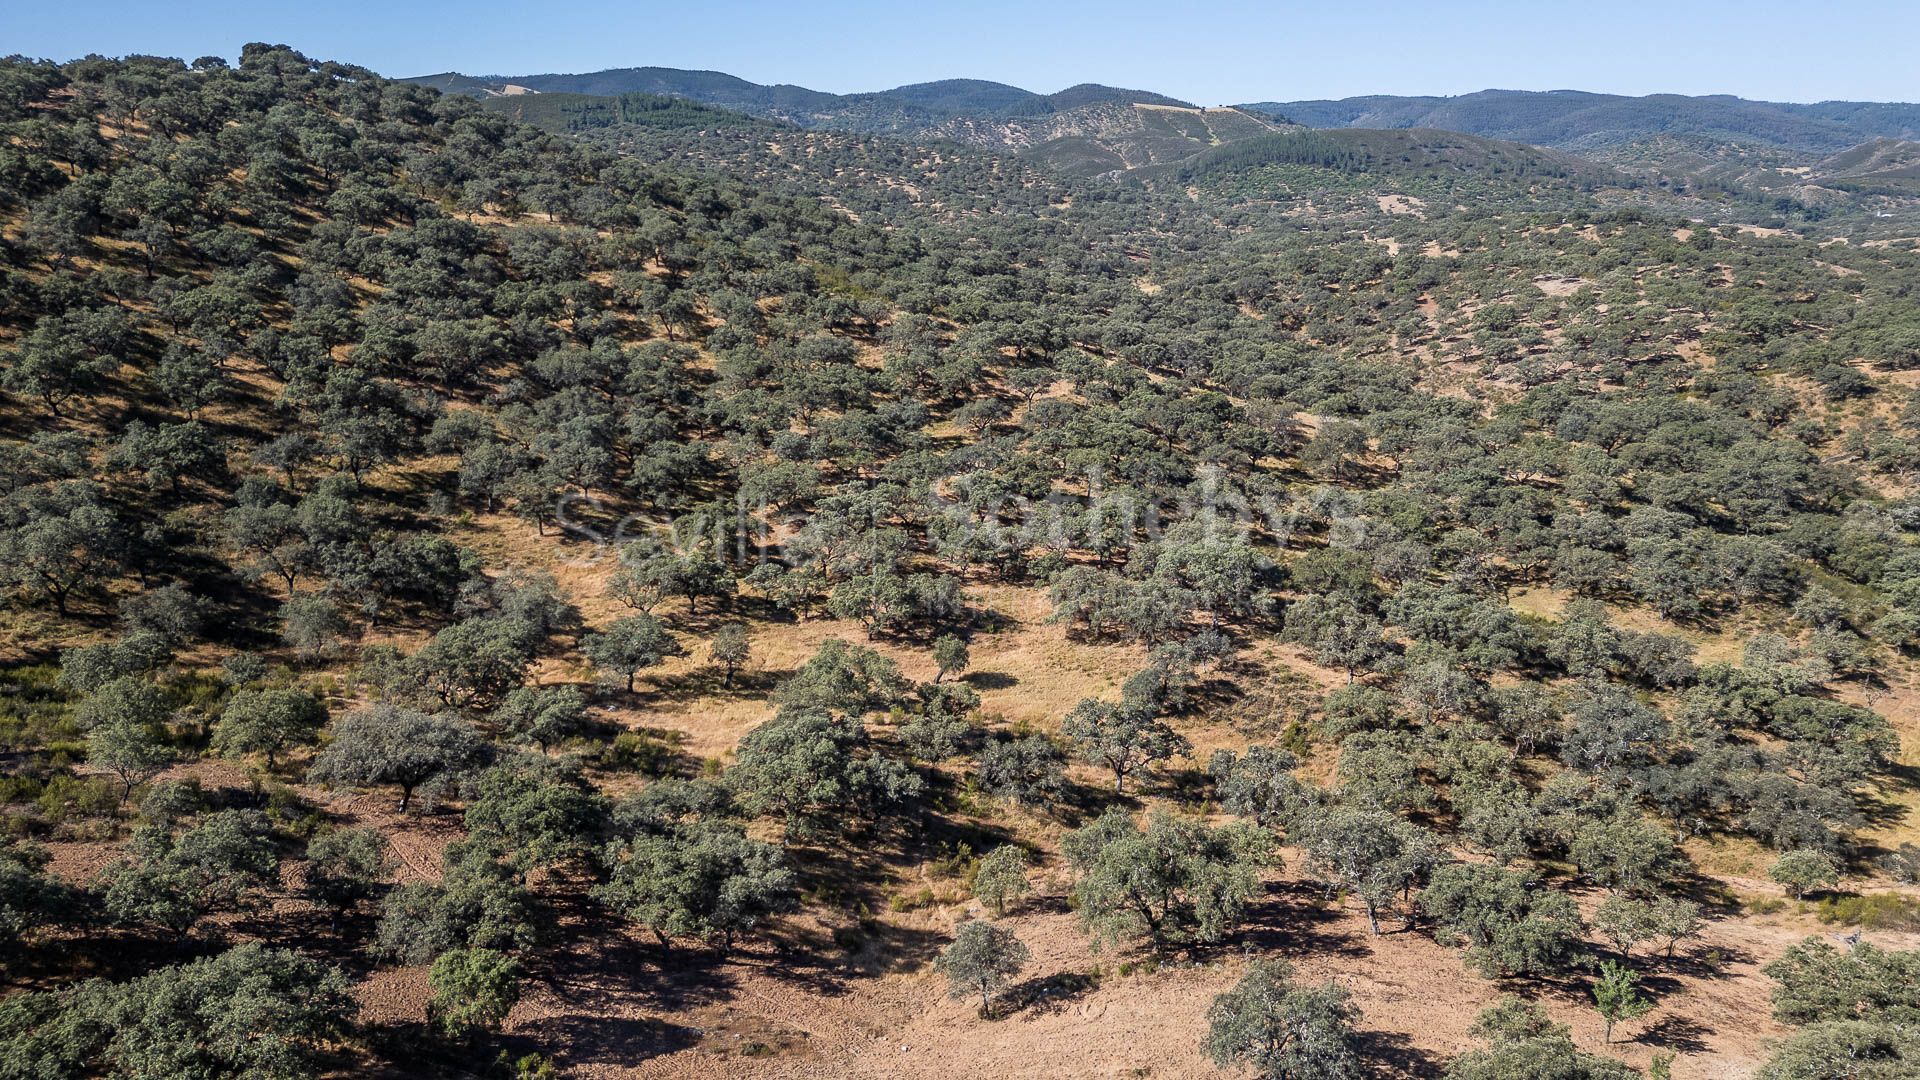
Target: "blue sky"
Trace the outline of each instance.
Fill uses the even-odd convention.
[[[1465,2],[1175,3],[980,0],[972,4],[892,3],[568,0],[500,2],[146,0],[142,2],[6,0],[0,4],[0,51],[65,59],[88,53],[234,56],[244,41],[286,43],[312,56],[351,61],[394,76],[456,70],[479,74],[523,74],[648,65],[718,69],[750,79],[847,92],[950,77],[990,78],[1045,92],[1088,81],[1154,90],[1206,104],[1390,93],[1454,94],[1490,88],[1735,94],[1777,100],[1919,100],[1920,2],[1692,1],[1563,4],[1473,0]]]

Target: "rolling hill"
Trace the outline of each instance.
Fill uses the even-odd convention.
[[[1177,164],[1219,146],[1292,128],[1282,119],[1235,108],[1203,109],[1160,95],[1083,83],[1047,96],[988,81],[960,80],[914,84],[875,94],[836,96],[790,87],[764,87],[712,73],[645,68],[583,76],[522,77],[499,81],[444,74],[414,81],[481,99],[488,108],[557,132],[577,132],[623,125],[723,128],[779,122],[805,128],[943,139],[992,151],[1014,153],[1049,169],[1076,175],[1095,175]],[[627,85],[647,88],[606,93]]]
[[[1091,84],[1076,85],[1053,94],[1041,94],[998,82],[962,79],[918,83],[870,93],[839,95],[791,85],[762,85],[720,72],[637,66],[589,73],[510,76],[469,76],[451,72],[406,79],[447,92],[488,99],[531,91],[538,94],[566,93],[608,98],[637,93],[680,98],[805,127],[880,133],[917,133],[956,117],[1047,117],[1092,105],[1142,103],[1192,109],[1189,103],[1155,93]]]
[[[1810,175],[1821,185],[1862,193],[1912,195],[1920,194],[1920,142],[1896,139],[1875,139],[1823,160],[1809,170]]]

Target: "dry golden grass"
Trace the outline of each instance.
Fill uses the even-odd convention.
[[[707,608],[691,617],[683,601],[669,600],[655,609],[681,639],[686,654],[641,675],[637,695],[609,703],[611,717],[628,726],[674,729],[686,734],[689,753],[714,758],[729,752],[745,732],[771,715],[764,688],[806,661],[829,637],[869,647],[893,659],[908,678],[929,682],[937,674],[928,649],[884,639],[870,640],[858,624],[822,617],[799,621],[749,621],[751,658],[732,692],[721,689],[707,657],[707,640],[714,627],[730,618]],[[1091,696],[1117,697],[1122,681],[1145,663],[1145,648],[1071,641],[1064,627],[1049,622],[1050,606],[1044,588],[976,584],[966,593],[982,624],[998,628],[974,634],[970,645],[974,660],[967,679],[981,694],[983,712],[1048,730],[1080,699]],[[453,538],[476,549],[491,567],[549,572],[581,611],[588,629],[602,627],[632,611],[604,593],[618,563],[612,549],[552,534],[540,537],[532,525],[506,515],[475,515],[452,532]],[[544,662],[537,675],[546,680],[583,680],[589,674],[577,655]]]
[[[1751,637],[1759,621],[1757,616],[1746,614],[1728,624],[1706,628],[1678,623],[1643,607],[1626,607],[1608,603],[1604,605],[1610,622],[1615,627],[1640,633],[1656,633],[1680,637],[1694,646],[1696,663],[1739,662],[1746,643]],[[1516,589],[1509,598],[1509,606],[1520,614],[1556,619],[1576,597],[1570,590],[1541,586]]]

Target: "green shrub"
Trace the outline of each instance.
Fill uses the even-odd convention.
[[[1885,892],[1854,896],[1832,896],[1823,898],[1815,904],[1815,912],[1823,922],[1875,930],[1895,930],[1920,931],[1920,900],[1897,893]]]
[[[976,898],[997,915],[1004,914],[1010,904],[1018,902],[1031,894],[1032,889],[1026,875],[1031,861],[1026,851],[1017,845],[1009,844],[995,849],[977,862],[973,872],[969,877],[969,886]]]
[[[434,961],[430,974],[433,996],[428,1003],[428,1019],[450,1038],[468,1037],[479,1032],[497,1030],[521,996],[521,969],[517,960],[505,953],[477,948],[449,950]]]
[[[163,686],[176,705],[200,716],[213,716],[232,691],[231,686],[216,674],[209,672],[191,672],[172,675],[164,681]]]
[[[73,720],[71,695],[59,682],[59,666],[54,663],[11,668],[0,673],[0,749],[23,750],[44,747],[55,741],[75,741],[80,731]]]
[[[0,804],[23,803],[36,801],[45,790],[46,782],[43,778],[21,775],[0,776]]]
[[[311,837],[326,820],[320,809],[290,786],[280,783],[273,783],[266,790],[265,813],[277,828],[295,837]]]
[[[897,913],[910,911],[934,905],[937,901],[936,895],[931,887],[924,886],[919,889],[908,893],[897,894],[889,899],[888,905],[890,910]]]
[[[96,776],[80,777],[62,774],[49,779],[36,803],[39,813],[49,824],[58,825],[77,819],[105,817],[114,814],[120,806],[121,794],[116,785],[108,778]]]
[[[538,1053],[531,1053],[515,1059],[503,1049],[486,1074],[489,1080],[557,1080],[560,1074],[554,1060]]]
[[[625,731],[617,735],[603,755],[603,762],[607,768],[636,772],[650,776],[661,776],[669,771],[677,754],[678,733],[669,733],[665,740],[652,731]]]
[[[972,850],[971,846],[963,842],[956,842],[952,846],[948,854],[936,857],[928,863],[929,874],[937,878],[958,878],[970,883],[979,863],[979,859]]]

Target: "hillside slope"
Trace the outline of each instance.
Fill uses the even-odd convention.
[[[658,95],[462,97],[254,44],[239,61],[0,59],[0,896],[0,1061],[43,1077],[474,1077],[1213,1077],[1228,1009],[1292,994],[1341,1076],[1639,1075],[1748,1080],[1779,1052],[1867,1044],[1888,1077],[1920,1072],[1910,1029],[1920,914],[1920,243],[1911,229],[1859,244],[1795,205],[1594,181],[1555,151],[1428,129],[1269,132],[1232,114],[1093,102],[1108,118],[1034,145],[1140,136],[1208,149],[1120,184],[985,147],[796,127]],[[1602,960],[1641,978],[1653,1010],[1612,1030],[1592,1007]],[[1903,168],[1897,145],[1834,169]],[[964,981],[969,952],[1005,980]]]
[[[1032,119],[953,118],[930,129],[927,134],[981,147],[1015,152],[1044,166],[1079,175],[1120,172],[1183,161],[1212,148],[1283,130],[1283,125],[1249,112],[1233,109],[1201,109],[1157,104],[1109,102],[1087,105],[1071,111]]]
[[[1900,139],[1875,139],[1818,162],[1808,172],[1809,178],[1819,183],[1848,190],[1906,195],[1920,195],[1920,142]]]

